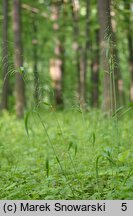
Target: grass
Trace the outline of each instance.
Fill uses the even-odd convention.
[[[114,120],[109,119],[103,115],[100,111],[91,111],[87,113],[83,113],[76,110],[57,112],[52,112],[48,111],[40,112],[41,122],[36,113],[29,115],[26,124],[29,136],[26,133],[24,120],[17,120],[15,116],[5,112],[0,118],[0,199],[47,199],[122,199],[133,199],[133,144],[132,121],[132,115],[131,111],[127,113],[118,121],[117,125],[114,124]]]

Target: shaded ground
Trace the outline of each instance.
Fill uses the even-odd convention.
[[[0,118],[0,198],[5,199],[85,199],[133,199],[133,144],[132,121],[132,113],[127,113],[116,123],[114,119],[110,120],[99,112],[93,111],[85,114],[76,110],[71,111],[55,112],[45,112],[40,114],[41,121],[35,113],[30,115],[26,122],[16,120],[15,116],[5,113]],[[25,122],[28,129],[29,135],[28,137],[25,129]]]

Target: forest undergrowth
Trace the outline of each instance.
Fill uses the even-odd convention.
[[[133,199],[133,144],[132,121],[132,111],[127,112],[118,119],[116,128],[113,117],[109,118],[99,111],[92,110],[86,113],[75,108],[71,110],[58,111],[54,111],[48,108],[46,111],[33,112],[26,114],[25,120],[17,120],[15,115],[12,115],[7,112],[3,113],[0,119],[0,129],[1,133],[0,140],[0,199],[32,199],[36,200],[64,199],[80,199],[84,200],[89,199]]]

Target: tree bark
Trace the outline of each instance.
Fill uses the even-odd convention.
[[[58,22],[59,16],[59,11],[58,4],[53,4],[52,7],[52,12],[53,28],[55,35],[55,48],[54,52],[55,56],[50,61],[50,74],[52,81],[52,86],[54,90],[55,102],[56,105],[61,108],[62,106],[63,108],[63,94],[62,96],[63,80],[62,82],[63,77],[64,61],[63,62],[64,50],[63,43],[60,39],[59,36],[56,35],[57,31],[59,31],[59,26]]]
[[[116,99],[116,108],[120,108],[119,107],[124,105],[125,98],[124,96],[123,81],[120,69],[119,60],[118,52],[117,47],[117,42],[116,35],[114,31],[112,31],[113,47],[113,54],[112,52],[113,58],[113,62],[114,68],[113,66],[114,74],[114,75],[115,93],[114,91],[115,95],[113,95],[113,101],[114,99],[115,97]]]
[[[38,59],[37,48],[38,44],[37,37],[37,25],[34,14],[33,13],[33,18],[32,16],[33,21],[32,26],[33,24],[33,37],[32,41],[33,47],[33,64],[34,80],[34,98],[36,106],[38,106],[39,102],[39,82],[38,67]]]
[[[8,70],[8,0],[3,0],[3,17],[4,15],[3,22],[3,81],[2,98],[2,105],[1,103],[2,109],[8,109],[8,95],[9,87]]]
[[[110,11],[110,0],[98,0],[98,9],[99,19],[100,29],[99,33],[100,39],[101,60],[102,66],[104,72],[103,91],[103,111],[108,112],[110,111],[112,113],[114,109],[114,104],[111,87],[112,85],[111,73],[110,69],[109,58],[106,53],[109,52],[111,52],[110,42],[110,38],[112,34],[111,20]]]
[[[113,67],[114,72],[115,86],[115,91],[116,95],[113,97],[116,97],[116,108],[120,108],[119,107],[124,105],[125,99],[124,89],[122,76],[120,67],[120,63],[118,50],[117,41],[117,36],[116,32],[117,26],[116,18],[114,17],[117,17],[117,11],[113,5],[112,3],[111,12],[111,22],[112,26],[111,24],[112,29],[111,27],[112,34],[111,41],[112,39],[111,43],[113,61],[114,69]],[[113,4],[113,1],[112,2]]]
[[[83,51],[83,55],[82,54],[81,59],[82,57],[83,56],[83,60],[81,61],[81,65],[83,64],[82,68],[80,69],[82,69],[80,73],[81,75],[80,82],[80,84],[81,88],[80,86],[81,91],[80,92],[81,96],[80,97],[83,105],[83,109],[86,103],[87,93],[86,94],[87,88],[86,90],[87,82],[87,76],[88,62],[88,58],[90,50],[90,0],[86,0],[86,15],[85,36],[86,36],[85,47]]]
[[[130,73],[131,75],[130,74],[131,78],[130,93],[130,101],[133,102],[133,41],[132,36],[130,30],[128,34],[128,39],[129,53],[129,65]]]
[[[132,11],[131,7],[130,3],[131,4],[130,2],[124,0],[125,4],[125,8],[130,12],[126,15],[127,29],[127,38],[128,42],[129,58],[128,56],[129,67],[131,80],[130,89],[130,101],[133,102],[133,38],[132,34],[133,34],[132,26],[131,15]]]
[[[92,92],[91,97],[92,107],[97,108],[98,108],[99,104],[99,57],[100,59],[99,50],[99,31],[97,30],[95,31],[96,43],[96,47],[97,47],[94,51],[92,47],[92,52],[94,55],[92,56],[91,71],[91,78],[92,88]]]
[[[21,30],[21,0],[13,0],[13,22],[14,40],[14,62],[16,74],[16,83],[15,88],[16,106],[16,113],[19,118],[23,117],[24,108],[25,102],[25,95],[24,82],[22,74],[20,72],[21,68],[23,65],[23,60],[22,47]]]
[[[79,0],[72,0],[72,8],[73,26],[73,31],[74,39],[73,46],[75,50],[76,54],[76,66],[77,70],[78,84],[78,98],[80,106],[83,108],[85,107],[86,100],[85,96],[86,88],[85,89],[86,83],[86,79],[87,61],[87,55],[88,49],[87,51],[88,45],[88,38],[87,39],[86,43],[86,47],[84,48],[81,46],[79,41],[80,37],[79,20],[79,15],[80,5]],[[86,30],[86,35],[88,32],[89,28],[88,30],[89,11],[89,7],[88,0],[87,1],[87,12],[86,17],[87,21]],[[89,36],[87,35],[87,37]]]

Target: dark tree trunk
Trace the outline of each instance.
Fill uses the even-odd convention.
[[[24,108],[25,102],[25,98],[24,81],[22,75],[20,72],[20,70],[23,65],[22,45],[21,36],[21,1],[19,0],[13,0],[13,22],[14,40],[14,62],[16,74],[16,83],[15,87],[16,105],[16,113],[19,118],[23,117]]]
[[[130,30],[128,34],[128,39],[129,53],[129,65],[131,77],[131,81],[130,92],[130,101],[133,102],[133,40]]]
[[[34,78],[34,98],[36,106],[39,104],[39,82],[38,67],[38,59],[37,48],[38,44],[37,37],[37,25],[34,14],[33,16],[33,37],[32,41],[33,47],[33,62],[34,66],[33,64]]]
[[[91,99],[92,103],[92,107],[97,108],[98,108],[99,104],[99,56],[100,58],[99,51],[99,32],[98,29],[95,33],[96,37],[96,43],[97,47],[96,45],[97,48],[93,50],[92,48],[92,53],[94,53],[94,56],[92,57],[91,70],[91,76],[92,90],[91,88],[92,92]]]
[[[84,67],[85,73],[84,71],[85,75],[84,78],[85,76],[85,83],[86,81],[87,69],[88,63],[87,65],[88,61],[88,56],[90,45],[90,0],[86,0],[86,41],[84,55]]]
[[[8,70],[8,0],[3,0],[3,17],[4,15],[3,20],[3,81],[2,98],[2,105],[1,103],[2,109],[7,109],[8,107],[8,93],[9,87]]]
[[[88,61],[88,55],[90,51],[90,0],[86,0],[86,25],[85,34],[86,38],[85,47],[83,51],[83,55],[81,52],[81,59],[82,61],[80,63],[81,67],[80,65],[80,99],[83,109],[86,103],[87,93],[86,95],[87,88],[86,90],[87,82],[87,77]]]
[[[87,6],[86,11],[87,12],[86,15],[86,44],[84,50],[79,41],[80,39],[79,21],[79,15],[80,5],[79,0],[73,0],[75,1],[71,1],[72,5],[72,11],[73,23],[74,43],[74,47],[76,54],[76,63],[78,82],[78,97],[79,103],[82,108],[84,108],[86,103],[86,80],[87,64],[87,60],[89,41],[88,37],[89,37],[89,0],[86,1]]]
[[[131,2],[127,1],[124,0],[125,4],[125,8],[130,12],[125,16],[126,18],[126,22],[128,26],[127,27],[127,37],[128,43],[129,57],[128,61],[129,63],[129,67],[131,80],[130,89],[130,101],[133,102],[133,35],[132,37],[133,31],[132,26],[131,15],[132,11],[131,6]]]

